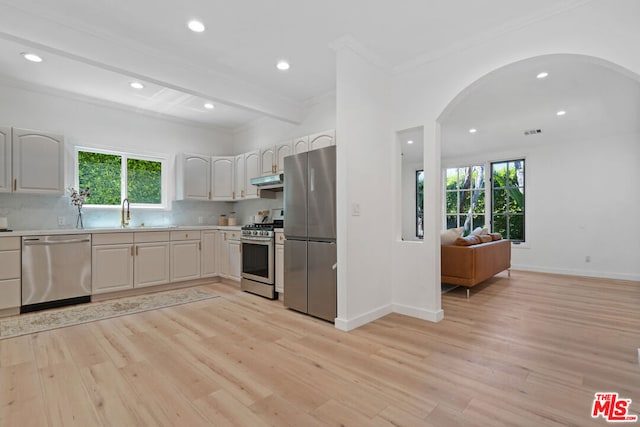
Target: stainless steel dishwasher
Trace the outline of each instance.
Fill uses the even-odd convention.
[[[69,235],[27,236],[22,237],[22,303],[21,312],[27,312],[59,306],[90,301],[91,289],[91,234],[71,234]]]

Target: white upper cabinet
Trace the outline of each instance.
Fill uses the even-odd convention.
[[[176,184],[176,194],[178,200],[211,200],[211,157],[191,154],[183,154],[178,157],[176,172],[177,177]]]
[[[260,169],[261,171],[260,164],[261,154],[259,150],[244,153],[245,166],[244,164],[245,181],[243,197],[246,199],[254,198],[258,198],[258,188],[250,183],[251,179],[261,176]]]
[[[309,136],[309,150],[312,150],[321,148],[326,147],[331,145],[335,145],[335,130],[331,130],[323,132],[317,133]]]
[[[293,145],[292,141],[285,141],[287,142],[282,142],[274,146],[266,147],[261,150],[261,168],[263,176],[270,175],[277,173],[282,173],[284,165],[284,157],[293,154]],[[306,151],[306,142],[303,151]]]
[[[293,154],[293,145],[291,141],[285,142],[276,145],[275,150],[275,159],[276,161],[274,167],[276,173],[282,173],[284,169],[284,157],[288,156]]]
[[[305,137],[300,137],[293,140],[292,146],[293,150],[293,154],[298,154],[309,151],[309,137],[307,136],[303,136]]]
[[[234,156],[221,156],[217,157],[212,157],[211,168],[211,200],[221,200],[228,201],[234,199],[234,166],[235,160]]]
[[[272,175],[275,171],[274,168],[276,164],[276,152],[275,154],[276,147],[272,146],[263,148],[260,152],[261,168],[261,175],[264,176]]]
[[[245,154],[241,154],[234,157],[234,184],[233,199],[235,200],[244,198],[245,194],[245,187],[246,183],[245,174]]]
[[[10,192],[12,187],[11,186],[11,128],[7,127],[0,127],[0,192]]]
[[[15,192],[46,194],[64,194],[64,140],[63,136],[37,131],[12,128],[12,164],[13,188]]]

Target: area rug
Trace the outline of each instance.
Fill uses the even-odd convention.
[[[203,289],[187,288],[182,289],[124,298],[118,300],[90,303],[69,307],[26,314],[5,319],[0,319],[0,339],[8,338],[69,326],[156,309],[209,299],[218,296]]]

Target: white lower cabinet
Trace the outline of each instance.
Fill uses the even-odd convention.
[[[217,251],[219,236],[219,232],[215,230],[207,230],[201,232],[201,277],[203,278],[218,276],[218,251]]]
[[[284,232],[276,232],[275,235],[275,284],[276,292],[280,293],[284,293]]]
[[[134,261],[135,249],[133,243],[133,233],[102,233],[92,235],[92,294],[98,294],[124,290],[133,288],[134,270]]]
[[[171,231],[171,282],[191,280],[197,279],[201,277],[201,249],[202,247],[200,231]]]
[[[239,281],[241,276],[241,252],[240,231],[234,230],[225,230],[220,231],[219,252],[219,268],[220,276],[237,281]]]
[[[20,308],[21,303],[21,242],[20,237],[7,237],[5,238],[0,238],[0,310]]]
[[[170,283],[170,242],[154,242],[152,243],[141,243],[135,245],[134,287],[144,287]]]

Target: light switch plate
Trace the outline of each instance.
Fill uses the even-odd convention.
[[[359,216],[360,214],[360,204],[358,203],[352,203],[352,216]]]

